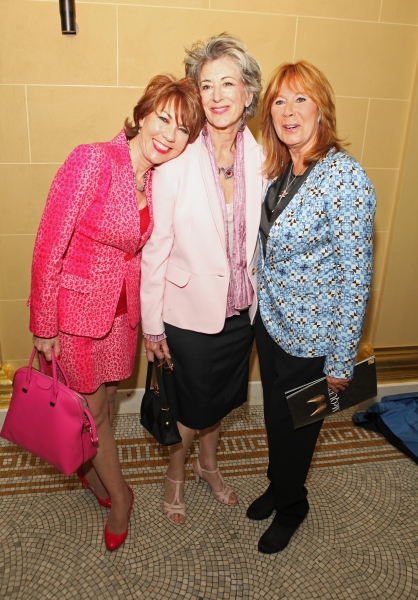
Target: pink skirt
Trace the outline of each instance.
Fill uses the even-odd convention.
[[[129,323],[127,313],[115,318],[111,331],[103,338],[82,337],[59,332],[61,355],[60,361],[65,369],[71,388],[81,393],[87,394],[95,392],[101,384],[108,382],[119,381],[129,377],[133,370],[136,353],[139,326],[132,329]]]

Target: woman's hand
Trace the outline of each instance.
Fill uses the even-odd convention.
[[[171,358],[166,338],[157,342],[153,342],[149,340],[145,339],[145,348],[146,354],[148,361],[153,362],[155,355],[159,359],[165,360],[163,359]]]
[[[340,379],[332,377],[331,377],[327,375],[326,378],[327,383],[329,387],[334,393],[338,394],[338,392],[344,390],[349,384],[349,383],[352,379],[353,378],[347,379]]]
[[[60,345],[58,336],[51,338],[44,338],[33,335],[33,343],[35,347],[38,351],[42,353],[47,361],[52,361],[52,349],[53,349],[55,357],[59,359],[60,353]]]

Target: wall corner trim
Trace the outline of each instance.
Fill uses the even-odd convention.
[[[377,375],[378,383],[404,382],[418,380],[418,346],[405,346],[403,347],[389,347],[375,348]]]

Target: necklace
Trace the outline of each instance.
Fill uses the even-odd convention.
[[[234,163],[229,166],[225,167],[219,167],[216,163],[216,157],[215,159],[215,163],[218,170],[219,175],[223,173],[224,177],[226,180],[230,178],[234,177]],[[203,130],[203,134],[205,137],[209,135],[209,130],[207,126],[207,124],[205,124]],[[242,129],[238,131],[242,131],[244,129]]]
[[[137,179],[137,174],[134,170],[133,165],[132,166],[133,176],[135,189],[139,192],[143,192],[144,191],[147,179],[148,172],[147,170],[143,176],[143,184],[140,188],[137,184],[136,177]],[[131,155],[130,141],[131,140],[127,139],[127,142],[130,155]]]
[[[280,203],[283,198],[288,194],[288,190],[289,188],[294,182],[299,175],[300,175],[304,168],[304,166],[303,165],[299,172],[295,175],[294,175],[292,180],[290,182],[290,176],[292,173],[292,167],[290,170],[288,175],[286,188],[279,194],[278,199],[276,206]]]
[[[234,177],[234,164],[231,164],[231,165],[224,168],[220,167],[217,166],[219,174],[222,172],[226,180],[230,178]]]

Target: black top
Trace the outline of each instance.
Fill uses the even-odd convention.
[[[261,213],[260,234],[265,257],[267,240],[271,227],[298,191],[316,164],[317,161],[312,162],[306,171],[301,175],[297,176],[288,189],[287,194],[278,202],[278,196],[285,190],[289,180],[295,176],[291,172],[294,164],[290,161],[281,178],[279,178],[270,185],[264,200]]]

